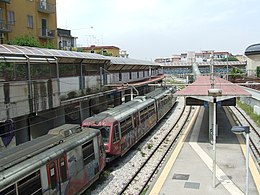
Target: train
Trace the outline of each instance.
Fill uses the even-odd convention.
[[[172,108],[176,101],[176,97],[173,95],[175,91],[173,88],[156,88],[155,90],[143,96],[137,96],[131,101],[122,104],[118,106],[105,111],[93,116],[86,119],[82,122],[82,127],[94,128],[101,131],[102,136],[104,144],[106,155],[106,162],[109,162],[120,156],[122,156],[133,146],[156,125],[171,108]]]
[[[32,194],[36,195],[41,194],[45,195],[54,194],[81,194],[87,189],[97,180],[104,169],[107,163],[119,156],[123,155],[157,124],[172,107],[177,102],[173,94],[174,90],[161,88],[142,96],[137,96],[133,100],[108,110],[86,119],[80,124],[65,124],[50,130],[47,135],[42,136],[12,148],[7,149],[0,153],[0,195],[23,195]]]
[[[100,130],[81,126],[80,124],[65,124],[51,130],[50,130],[48,134],[12,148],[6,150],[0,153],[0,195],[6,195],[49,194],[79,194],[85,191],[92,183],[98,179],[105,166],[106,158],[103,141]]]

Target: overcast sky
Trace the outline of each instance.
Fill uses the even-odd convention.
[[[190,51],[200,52],[202,50],[229,51],[233,54],[243,54],[247,46],[256,43],[260,43],[260,0],[75,0],[71,1],[65,0],[57,0],[57,20],[58,28],[64,28],[72,30],[72,35],[78,37],[77,42],[78,46],[101,45],[112,45],[128,52],[131,58],[147,60],[153,60],[158,57],[165,57]]]

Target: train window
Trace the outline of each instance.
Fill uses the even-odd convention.
[[[108,143],[109,139],[110,129],[110,127],[107,127],[105,126],[101,128],[100,129],[103,140],[104,143]]]
[[[148,108],[143,109],[140,113],[140,117],[141,121],[142,124],[148,117]]]
[[[83,145],[82,146],[83,159],[84,165],[88,164],[90,162],[95,159],[94,149],[93,142],[93,141],[86,143]]]
[[[113,139],[113,143],[118,141],[120,139],[119,135],[120,137],[119,132],[119,130],[118,125],[115,125],[114,128]]]
[[[33,173],[21,180],[17,183],[18,190],[18,194],[21,195],[33,194],[35,195],[42,194],[41,181],[40,175],[40,171],[38,171]]]
[[[59,160],[59,165],[61,181],[62,183],[66,181],[67,179],[67,165],[65,157],[61,157]]]
[[[50,184],[51,189],[55,189],[57,185],[57,180],[56,173],[57,173],[55,164],[56,163],[52,162],[50,164],[49,163],[48,172]]]
[[[5,189],[0,191],[0,195],[16,195],[15,185],[13,185]]]
[[[104,143],[108,143],[109,140],[110,128],[109,126],[88,126],[91,128],[97,129],[101,131],[101,135]]]
[[[121,131],[121,136],[124,136],[132,130],[132,119],[133,118],[129,117],[128,118],[120,123]]]

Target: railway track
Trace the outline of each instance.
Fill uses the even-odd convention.
[[[250,139],[249,137],[250,142],[249,144],[252,152],[260,168],[260,133],[257,129],[252,123],[241,109],[237,107],[229,107],[229,108],[233,114],[234,112],[235,120],[237,121],[238,125],[247,126],[251,127],[250,128]]]
[[[177,142],[178,138],[191,115],[192,115],[193,111],[191,107],[187,107],[182,113],[181,114],[174,126],[170,129],[168,133],[165,134],[163,138],[157,146],[156,146],[152,152],[142,164],[129,180],[118,194],[140,194],[146,190],[151,180],[159,169],[159,168],[162,164],[164,162],[165,158]],[[189,112],[185,115],[184,115],[185,110]]]
[[[95,189],[90,192],[94,195],[97,194],[101,195],[116,194],[139,194],[135,192],[126,192],[126,190],[132,189],[130,184],[130,180],[134,181],[136,179],[132,179],[140,169],[147,160],[153,152],[157,147],[164,137],[164,141],[167,133],[168,136],[170,130],[171,132],[173,127],[180,129],[180,120],[185,120],[185,115],[188,116],[191,108],[184,106],[184,99],[181,98],[172,110],[158,123],[153,131],[147,136],[143,139],[141,143],[136,146],[131,150],[123,157],[118,159],[106,168],[106,172],[108,173],[105,179],[93,188]],[[166,146],[170,144],[171,141],[166,138],[165,147],[162,148],[167,148]],[[153,162],[150,168],[152,171],[157,164],[157,163]],[[146,178],[147,173],[144,172],[144,175],[140,176],[143,178]],[[177,134],[177,131],[173,134]]]

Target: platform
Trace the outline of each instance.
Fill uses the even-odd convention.
[[[212,146],[209,142],[208,133],[208,122],[201,122],[204,121],[208,121],[208,112],[203,112],[203,106],[200,110],[195,124],[187,135],[183,134],[181,140],[169,158],[165,166],[148,190],[146,194],[155,195],[196,195],[207,194],[224,195],[231,194],[237,195],[244,194],[245,190],[245,177],[246,173],[245,164],[245,158],[242,152],[240,143],[235,135],[230,131],[231,127],[222,109],[218,109],[218,121],[220,121],[216,147],[217,158],[216,159],[217,164],[216,173],[217,176],[215,189],[213,186],[212,161],[213,151]],[[251,174],[257,174],[259,180],[259,172],[255,170],[256,173],[249,174],[249,195],[258,195],[258,193],[260,182],[254,180]],[[252,162],[251,160],[250,167]]]

